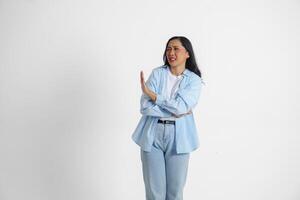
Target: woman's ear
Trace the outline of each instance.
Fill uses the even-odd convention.
[[[189,52],[187,52],[187,58],[191,57],[189,56]]]

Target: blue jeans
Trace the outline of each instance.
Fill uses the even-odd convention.
[[[176,154],[175,135],[175,125],[171,124],[166,124],[158,123],[155,132],[155,137],[152,148],[151,152],[148,152],[141,150],[141,156],[143,172],[143,177],[145,185],[146,196],[146,200],[183,200],[183,190],[186,180],[188,168],[189,157],[189,153],[180,154]]]

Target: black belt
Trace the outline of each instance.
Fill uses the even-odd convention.
[[[159,118],[158,123],[167,124],[171,124],[175,125],[175,121],[171,120],[160,120]]]

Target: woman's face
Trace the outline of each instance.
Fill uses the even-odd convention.
[[[166,55],[168,62],[169,63],[171,67],[175,67],[184,65],[185,66],[186,61],[189,57],[189,54],[186,49],[182,46],[181,42],[177,39],[174,39],[169,42],[166,49]]]

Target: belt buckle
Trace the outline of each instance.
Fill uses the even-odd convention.
[[[171,120],[165,120],[165,124],[175,124],[175,122]]]
[[[159,119],[158,123],[167,124],[175,124],[175,121],[171,120],[161,120]]]

